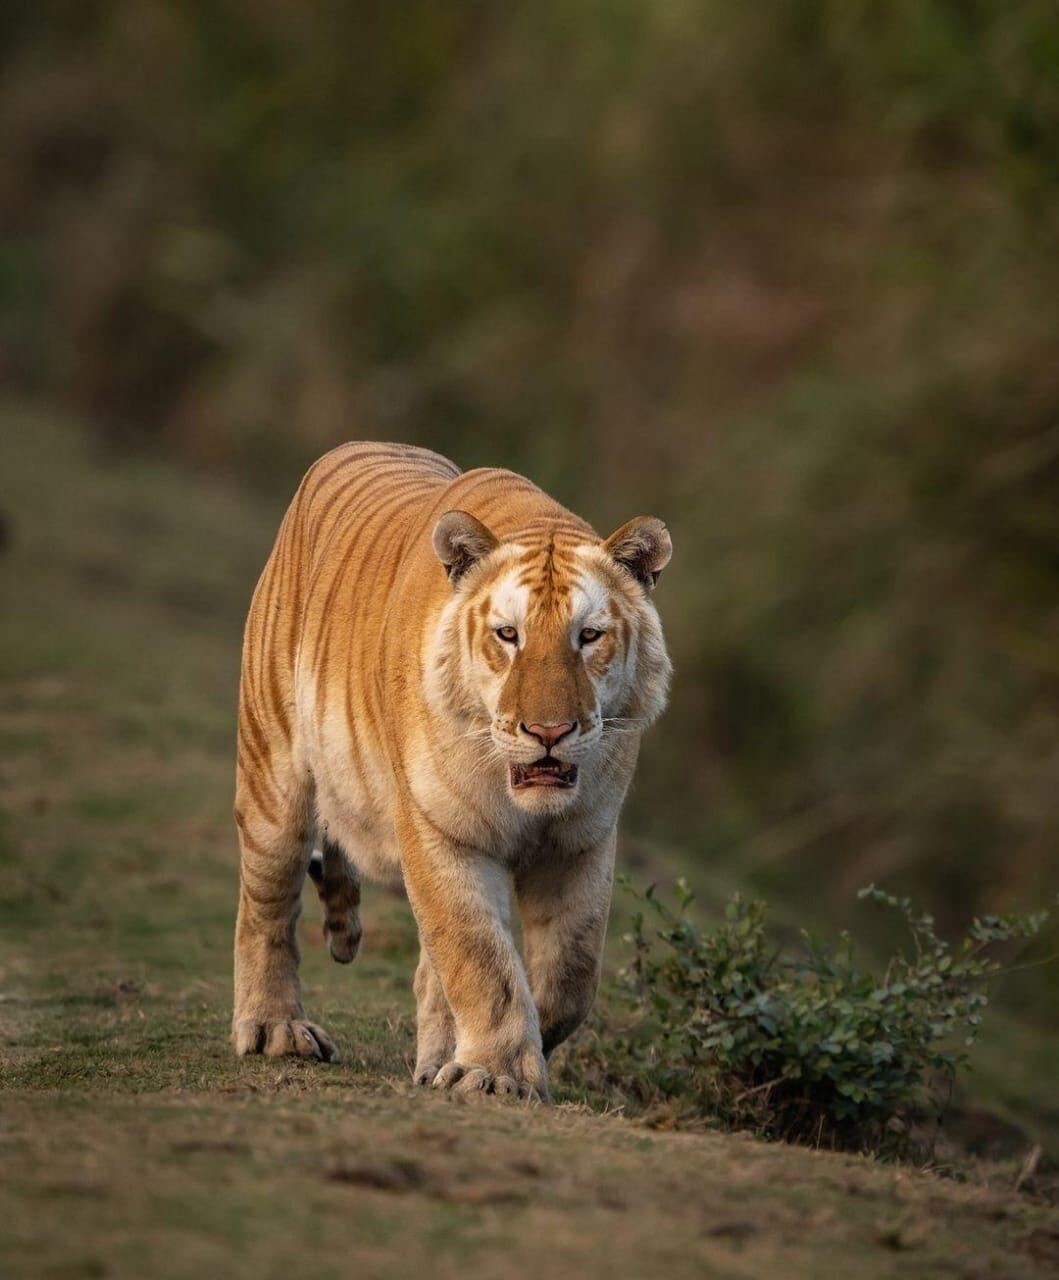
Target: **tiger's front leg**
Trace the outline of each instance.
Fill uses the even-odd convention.
[[[521,873],[516,881],[526,967],[531,990],[538,1013],[544,1054],[548,1055],[582,1023],[590,1011],[598,989],[612,889],[615,855],[615,832],[601,843],[572,857],[540,860]]]
[[[546,1068],[536,1010],[525,972],[510,932],[510,875],[506,868],[490,858],[453,845],[420,815],[407,813],[397,816],[405,883],[435,981],[428,981],[425,972],[417,985],[419,1041],[416,1081],[463,1093],[479,1091],[544,1100],[549,1098]],[[451,1034],[451,1058],[438,1068],[438,1050]],[[451,1033],[439,1002],[442,995],[451,1013]]]

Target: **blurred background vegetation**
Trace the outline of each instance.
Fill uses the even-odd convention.
[[[281,0],[42,0],[3,9],[0,109],[0,377],[19,395],[59,406],[86,424],[101,451],[173,455],[195,475],[220,472],[280,503],[312,457],[344,438],[392,438],[428,444],[466,465],[505,464],[525,472],[605,531],[639,510],[667,518],[677,551],[658,594],[678,671],[671,710],[646,750],[627,825],[642,841],[761,889],[808,919],[845,919],[856,888],[869,880],[915,895],[953,929],[978,910],[1040,904],[1059,881],[1059,46],[1055,0],[698,0],[544,0],[510,7],[458,0],[379,5]],[[1059,985],[1045,968],[1019,988],[1028,1018],[1052,1022]]]

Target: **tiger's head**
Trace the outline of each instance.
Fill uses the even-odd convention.
[[[462,511],[449,511],[435,525],[432,544],[452,583],[452,596],[441,613],[427,665],[430,700],[454,713],[491,757],[505,764],[508,795],[520,809],[545,813],[562,811],[578,793],[583,774],[605,763],[608,746],[655,721],[665,704],[671,668],[651,591],[672,553],[666,525],[652,517],[635,517],[602,542],[574,526],[552,525],[502,542],[474,516]]]

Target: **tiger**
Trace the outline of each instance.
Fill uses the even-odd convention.
[[[645,730],[660,716],[667,699],[672,669],[652,592],[672,553],[670,533],[657,517],[636,516],[605,539],[525,477],[496,467],[463,471],[436,452],[406,444],[355,442],[328,452],[308,470],[288,508],[252,598],[244,634],[239,700],[235,819],[240,847],[232,1041],[236,1053],[332,1060],[336,1044],[302,1007],[297,929],[304,878],[311,875],[322,903],[326,944],[335,962],[350,963],[361,945],[361,877],[405,891],[421,945],[413,985],[416,1007],[415,1083],[440,1089],[549,1101],[548,1057],[587,1017],[597,993],[614,876],[617,823]]]

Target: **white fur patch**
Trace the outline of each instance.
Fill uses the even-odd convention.
[[[530,603],[530,591],[528,587],[519,583],[520,571],[512,568],[495,582],[491,590],[491,610],[488,624],[495,629],[502,626],[511,626],[516,628],[519,634],[519,648],[525,644],[526,624]]]
[[[588,627],[600,630],[606,630],[611,620],[610,597],[605,584],[586,567],[571,592],[571,625],[570,636],[573,647],[578,648],[578,637],[581,630]]]

